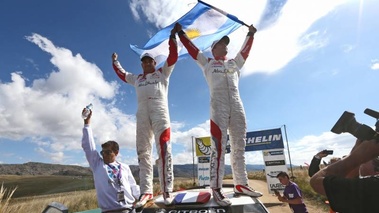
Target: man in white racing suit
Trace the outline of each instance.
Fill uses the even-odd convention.
[[[125,71],[117,60],[117,55],[115,52],[112,56],[114,70],[121,80],[134,86],[136,90],[138,102],[138,109],[136,115],[137,122],[136,131],[136,145],[140,170],[139,173],[141,191],[141,195],[139,200],[134,207],[138,208],[144,206],[146,202],[153,199],[153,176],[152,153],[152,143],[153,136],[155,137],[156,147],[158,154],[157,164],[159,173],[160,184],[164,199],[165,205],[171,205],[173,200],[171,193],[173,189],[173,179],[174,181],[170,136],[170,120],[168,106],[168,92],[169,78],[172,72],[178,57],[175,33],[169,37],[169,55],[163,67],[156,69],[156,62],[150,53],[141,54],[141,65],[143,70],[143,74],[136,75]]]
[[[229,129],[231,145],[231,161],[234,180],[234,191],[238,194],[244,194],[256,197],[262,196],[262,193],[254,190],[248,186],[248,180],[245,162],[246,128],[246,119],[243,105],[240,98],[238,87],[240,71],[246,60],[250,51],[253,41],[256,28],[252,25],[249,27],[249,31],[240,51],[234,59],[226,59],[227,51],[227,46],[229,43],[229,37],[225,36],[220,39],[213,42],[212,47],[212,53],[215,58],[207,58],[190,40],[182,29],[181,25],[178,23],[177,32],[181,41],[192,57],[202,69],[210,90],[211,105],[210,112],[211,150],[211,178],[210,183],[215,200],[222,206],[226,206],[231,205],[229,198],[225,196],[222,190],[222,182],[224,174],[225,156],[228,135],[227,130]]]

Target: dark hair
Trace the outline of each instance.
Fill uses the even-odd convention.
[[[289,180],[289,177],[287,173],[282,171],[278,173],[276,177],[276,178],[283,177],[287,177]]]
[[[103,148],[109,148],[113,151],[119,151],[119,146],[117,142],[115,141],[108,141],[104,143],[100,146]]]

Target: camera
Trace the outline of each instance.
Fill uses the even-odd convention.
[[[333,150],[323,150],[322,153],[325,154],[332,155],[333,154]]]
[[[347,132],[351,134],[357,138],[361,140],[367,140],[376,139],[378,143],[379,141],[379,137],[376,131],[370,127],[364,124],[357,122],[355,118],[355,114],[347,111],[345,111],[338,120],[331,130],[334,133],[339,134],[345,132]],[[378,120],[379,118],[379,113],[373,110],[366,108],[365,113],[377,119]],[[377,122],[376,126],[378,127],[379,120]]]

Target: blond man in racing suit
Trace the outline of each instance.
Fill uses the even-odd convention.
[[[211,156],[211,179],[210,183],[214,199],[222,206],[227,206],[231,205],[231,200],[222,192],[222,182],[224,174],[225,157],[227,141],[227,130],[229,129],[231,144],[231,161],[234,180],[234,191],[238,194],[243,194],[255,197],[263,196],[262,194],[248,186],[248,180],[245,162],[246,128],[246,121],[244,109],[239,94],[238,85],[240,74],[240,70],[246,61],[252,45],[256,29],[252,24],[249,28],[249,32],[240,51],[234,59],[226,59],[227,51],[227,46],[229,43],[229,37],[225,36],[220,39],[213,42],[212,47],[212,53],[215,58],[207,58],[190,40],[182,29],[183,28],[178,22],[177,32],[181,41],[191,56],[201,68],[209,86],[211,99],[210,115],[211,144],[212,151]]]
[[[174,31],[169,38],[169,55],[163,67],[156,69],[156,62],[153,55],[146,53],[141,55],[141,65],[143,70],[143,74],[136,75],[125,71],[117,60],[118,56],[115,52],[112,56],[113,62],[113,67],[116,73],[121,80],[134,86],[136,90],[138,102],[136,134],[136,145],[140,172],[139,172],[141,195],[135,206],[137,208],[144,206],[148,201],[153,199],[153,176],[152,153],[152,140],[154,135],[158,154],[157,164],[159,173],[160,186],[163,193],[164,201],[165,205],[171,205],[173,200],[171,193],[173,189],[173,179],[174,181],[172,158],[170,138],[170,120],[168,106],[168,92],[169,78],[172,72],[178,57],[176,37]]]

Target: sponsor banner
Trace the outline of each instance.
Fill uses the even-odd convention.
[[[209,186],[210,184],[210,156],[201,156],[199,157],[198,158],[198,180],[199,186]]]
[[[285,160],[284,149],[273,149],[269,150],[263,150],[262,152],[265,165],[265,170],[268,188],[268,192],[272,194],[275,192],[272,190],[277,190],[283,192],[285,186],[281,184],[277,178],[276,177],[278,173],[283,171],[288,173],[288,171]]]
[[[262,150],[275,149],[284,148],[283,138],[282,135],[281,130],[282,129],[278,128],[277,129],[273,129],[267,130],[248,132],[246,135],[246,144],[245,151],[257,151]],[[230,142],[228,139],[227,149],[226,153],[230,153]]]
[[[275,160],[271,161],[265,161],[265,166],[272,166],[285,165],[285,160]]]
[[[195,138],[196,157],[197,156],[210,156],[211,152],[211,142],[210,137],[203,137],[199,138]]]

